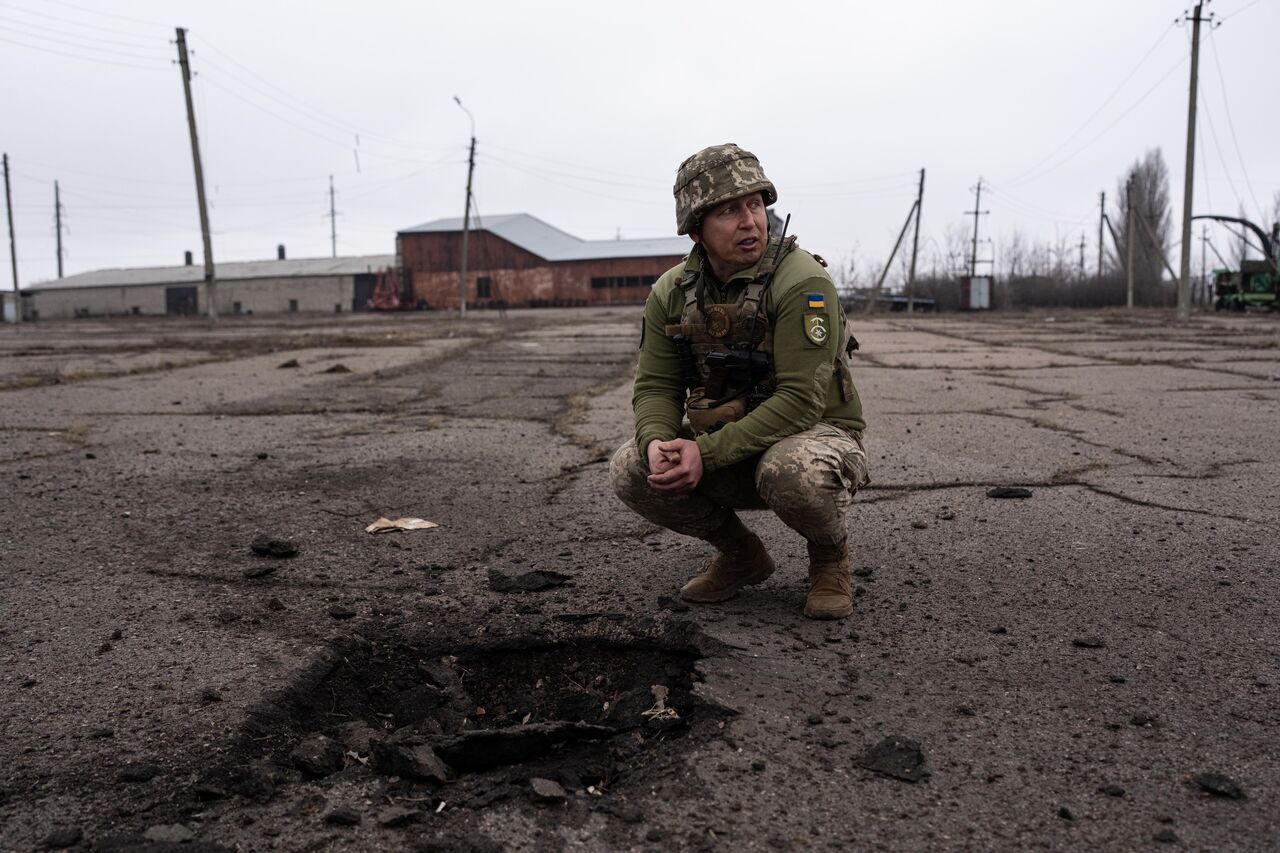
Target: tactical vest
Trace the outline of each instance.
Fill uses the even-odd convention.
[[[756,276],[734,303],[704,305],[705,283],[701,269],[686,270],[679,284],[685,299],[680,323],[665,326],[665,333],[673,339],[680,354],[687,394],[684,408],[695,435],[713,432],[746,416],[776,391],[776,379],[773,358],[773,332],[764,307],[764,296],[778,266],[796,247],[797,237],[786,238],[779,251],[777,237],[769,241]],[[841,310],[841,339],[832,371],[838,374],[841,396],[847,402],[855,397],[850,367],[850,354],[859,347]]]

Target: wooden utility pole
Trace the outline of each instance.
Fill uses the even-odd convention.
[[[1184,184],[1183,217],[1181,235],[1181,259],[1180,276],[1177,287],[1177,316],[1179,320],[1190,319],[1191,218],[1192,214],[1197,90],[1198,82],[1198,63],[1200,26],[1203,19],[1201,15],[1203,4],[1202,0],[1196,4],[1191,19],[1193,23],[1185,171]]]
[[[1125,225],[1127,286],[1126,307],[1131,310],[1134,306],[1134,244],[1135,230],[1133,226],[1135,213],[1132,201],[1133,194],[1132,190],[1133,178],[1131,174],[1126,184],[1126,210]]]
[[[1106,216],[1105,207],[1105,200],[1106,196],[1105,191],[1100,193],[1100,216],[1098,232],[1098,278],[1101,279],[1104,274],[1104,225]]]
[[[914,307],[914,292],[918,251],[918,243],[925,176],[925,169],[921,168],[917,199],[915,207],[915,226],[913,232],[913,241],[912,254],[909,272],[907,292],[908,297],[907,308],[907,313],[913,313]]]
[[[331,220],[331,257],[336,258],[336,221],[335,202],[333,176],[329,175],[329,190],[330,208],[329,217]]]
[[[189,67],[184,28],[178,27],[176,31],[179,62],[181,70],[191,143],[204,253],[204,284],[207,316],[212,321],[217,319],[216,300],[216,282],[202,167],[190,84],[191,76]]]
[[[976,194],[975,199],[975,207],[973,211],[966,212],[966,215],[972,214],[974,218],[974,229],[972,243],[972,253],[970,261],[970,278],[976,277],[977,252],[979,219],[980,215],[987,215],[989,211],[980,210],[980,200],[982,184],[982,178],[980,177],[975,190]]]
[[[60,201],[60,190],[58,181],[55,179],[55,211],[56,245],[57,276],[60,280],[63,276],[62,222],[61,217],[62,207]]]
[[[1085,274],[1085,251],[1087,243],[1084,233],[1082,232],[1079,246],[1080,254],[1080,266],[1079,270],[1080,278],[1084,280]]]
[[[470,141],[469,161],[462,237],[461,258],[459,281],[460,317],[466,317],[467,291],[467,279],[469,228],[469,218],[472,195],[472,182],[474,169],[476,140],[473,134]]]
[[[16,247],[10,185],[9,162],[6,152],[3,156],[3,168],[7,214],[8,220],[14,301],[14,323],[21,323],[21,318],[19,286],[16,257]],[[3,303],[0,301],[0,322],[3,318]]]

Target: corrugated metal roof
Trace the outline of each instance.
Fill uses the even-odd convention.
[[[639,257],[680,257],[689,253],[693,243],[686,237],[586,241],[560,230],[529,214],[519,213],[472,219],[472,229],[488,231],[548,261],[596,260]],[[463,227],[463,218],[446,218],[404,229],[398,233],[460,232]]]
[[[350,257],[275,260],[215,263],[215,274],[218,281],[356,274],[372,272],[395,264],[394,254]],[[200,284],[203,280],[204,268],[201,263],[189,266],[108,269],[91,271],[62,278],[33,284],[23,288],[24,292],[36,292],[44,290],[115,286]]]

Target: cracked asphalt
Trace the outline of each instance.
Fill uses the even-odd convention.
[[[40,850],[53,830],[74,827],[84,850],[111,838],[181,824],[180,836],[239,850],[970,849],[1271,849],[1280,846],[1279,461],[1273,451],[1280,417],[1280,326],[1274,317],[1209,315],[1181,325],[1160,311],[855,317],[872,479],[848,517],[859,593],[853,618],[832,625],[803,619],[804,543],[765,513],[746,514],[778,560],[778,574],[728,603],[674,612],[661,602],[702,564],[705,548],[632,517],[606,489],[607,457],[630,433],[629,395],[641,309],[622,307],[450,317],[426,315],[222,319],[216,329],[181,320],[48,323],[0,330],[0,577],[0,850]],[[373,813],[409,800],[359,766],[326,781],[281,773],[274,799],[197,802],[188,793],[199,774],[234,753],[254,707],[293,684],[337,643],[363,637],[423,637],[463,645],[566,626],[584,637],[626,624],[640,631],[694,630],[708,639],[696,693],[737,713],[664,741],[603,791],[573,790],[554,804],[523,796],[465,806],[443,787],[438,808],[409,825],[382,825]],[[918,742],[929,775],[913,784],[862,768],[859,757],[886,737]],[[526,595],[495,593],[486,582],[491,569],[563,571],[571,584]],[[248,544],[261,532],[295,540],[302,553],[260,578]],[[439,528],[377,537],[362,532],[377,516],[429,518]],[[1228,776],[1244,798],[1214,796],[1193,780],[1205,772]],[[149,781],[120,782],[120,770],[139,763],[156,770]],[[355,827],[323,820],[338,806],[367,816]],[[1027,499],[988,498],[996,486],[1026,487]]]

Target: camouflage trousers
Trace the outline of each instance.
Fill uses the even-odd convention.
[[[780,441],[761,454],[704,475],[694,492],[672,496],[652,490],[646,479],[649,473],[646,456],[637,448],[634,439],[621,447],[611,459],[610,482],[615,492],[626,505],[650,522],[684,535],[706,539],[730,520],[736,510],[771,509],[786,525],[818,545],[836,545],[847,538],[846,514],[857,490],[869,481],[866,454],[861,439],[831,424],[822,423]]]

